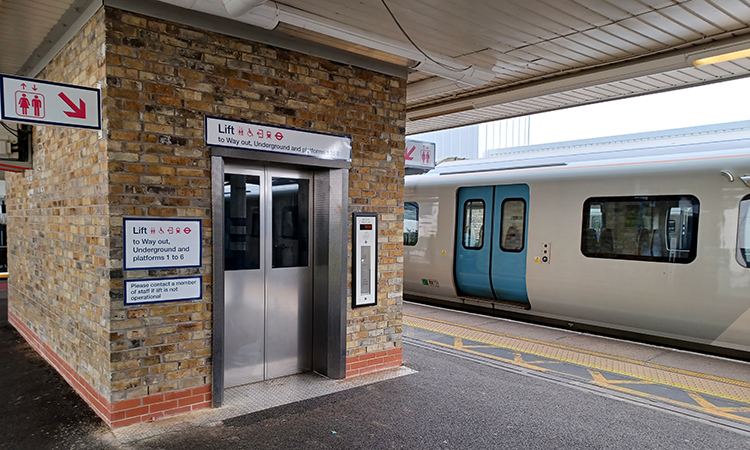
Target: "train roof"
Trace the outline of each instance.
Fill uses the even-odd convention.
[[[488,158],[452,161],[440,163],[436,168],[422,175],[408,175],[417,178],[423,176],[457,174],[465,174],[564,166],[612,160],[650,160],[655,162],[672,158],[676,155],[704,153],[708,156],[712,153],[742,149],[746,150],[750,149],[750,120],[723,124],[678,129],[636,134],[515,148],[502,155]]]

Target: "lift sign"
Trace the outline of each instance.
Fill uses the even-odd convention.
[[[124,233],[124,261],[123,265],[125,270],[163,269],[168,268],[200,267],[202,263],[202,234],[201,221],[197,219],[145,219],[125,218],[123,223]]]

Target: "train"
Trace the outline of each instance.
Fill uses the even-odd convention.
[[[488,313],[744,359],[750,357],[750,125],[739,132],[647,140],[577,148],[565,154],[558,152],[521,153],[485,159],[446,162],[426,173],[406,176],[404,210],[404,299]]]

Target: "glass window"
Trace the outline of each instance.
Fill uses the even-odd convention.
[[[309,188],[309,180],[303,179],[272,177],[272,268],[305,267],[309,265],[308,251],[309,231],[309,213],[308,209],[310,193]]]
[[[464,203],[464,225],[462,242],[465,249],[481,249],[483,245],[484,224],[485,210],[485,204],[483,200],[480,199],[476,200],[469,200]]]
[[[738,232],[737,251],[737,260],[742,267],[750,267],[750,195],[743,198],[740,203],[739,214]]]
[[[404,209],[404,246],[416,246],[418,239],[419,205],[415,202],[405,202]]]
[[[658,196],[591,198],[584,203],[581,250],[584,256],[591,257],[679,263],[688,264],[696,258],[699,202],[696,197],[688,195],[679,196]]]
[[[225,256],[225,270],[241,270],[260,269],[260,224],[259,219],[260,195],[260,177],[250,175],[226,174],[224,182],[225,228],[224,246]]]
[[[521,252],[524,247],[526,204],[525,200],[521,199],[507,199],[502,202],[500,247],[503,251],[510,252]]]

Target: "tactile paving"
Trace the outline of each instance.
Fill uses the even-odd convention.
[[[448,335],[551,359],[583,366],[589,368],[628,376],[646,381],[713,396],[743,402],[750,402],[750,384],[740,381],[668,367],[646,362],[555,344],[507,334],[489,331],[473,327],[408,314],[404,314],[403,319],[405,325]]]

